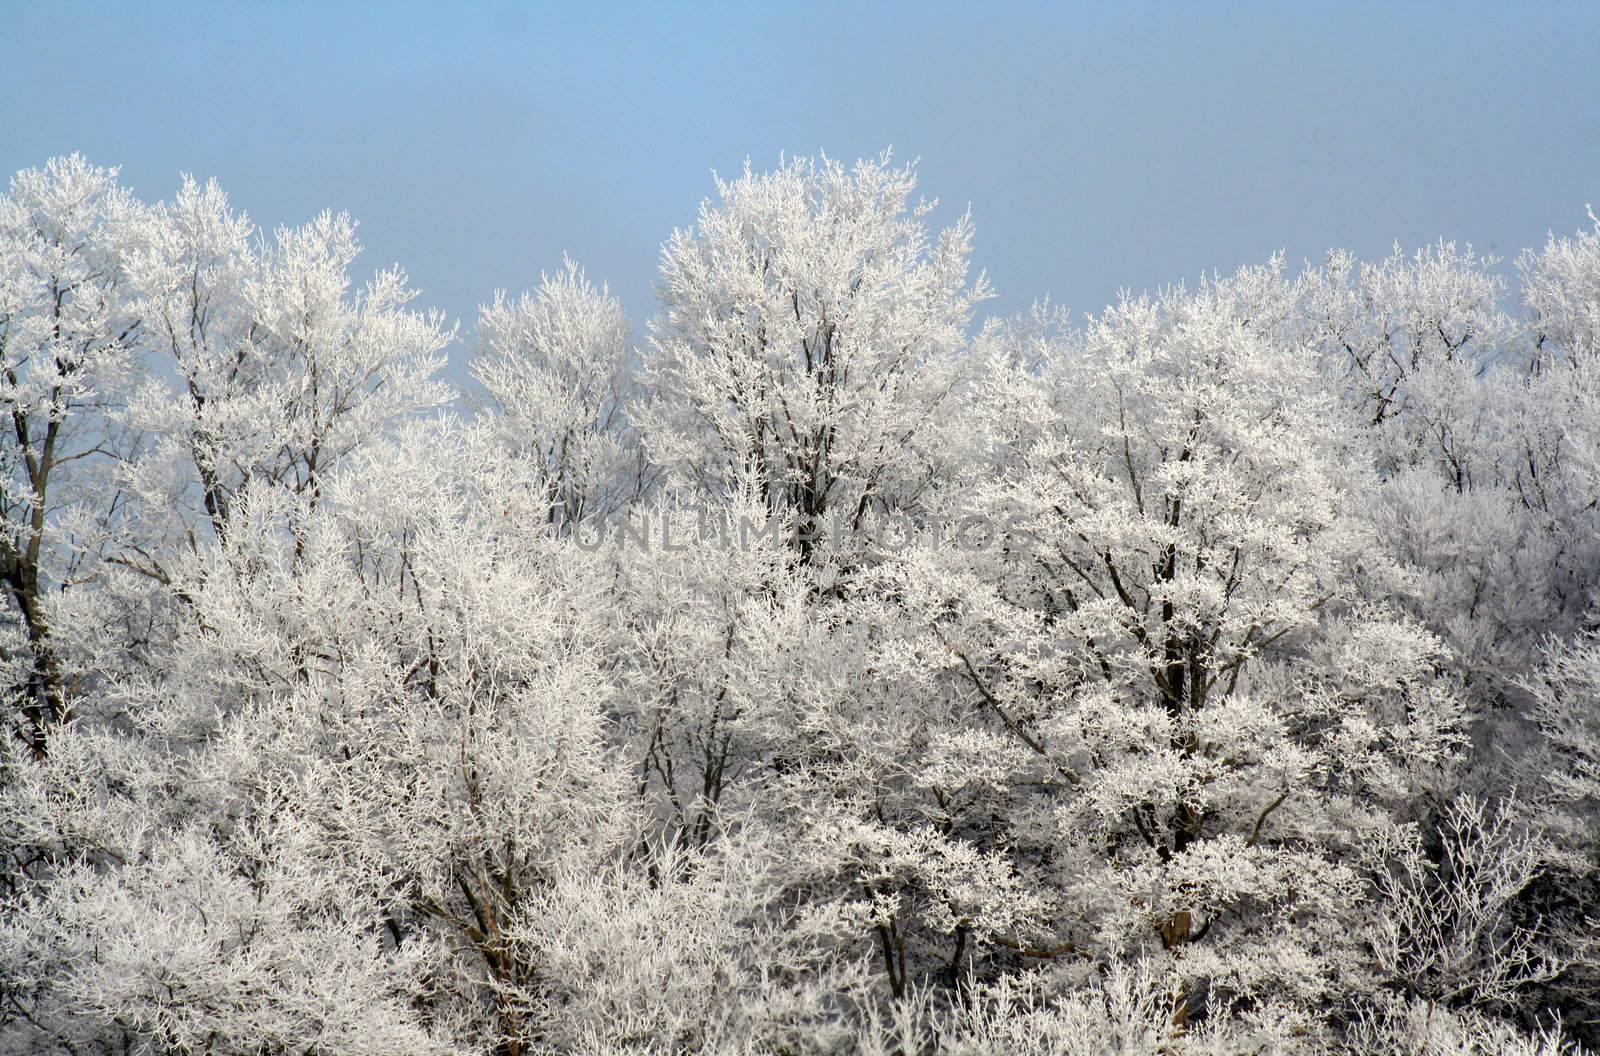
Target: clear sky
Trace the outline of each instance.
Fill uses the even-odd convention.
[[[568,252],[619,293],[637,325],[651,314],[658,247],[712,189],[709,173],[819,150],[846,159],[892,147],[901,159],[921,158],[922,188],[951,214],[970,204],[978,228],[977,258],[1001,293],[990,309],[1008,315],[1044,295],[1075,310],[1096,310],[1117,295],[1264,259],[1280,248],[1296,263],[1338,245],[1368,257],[1446,236],[1505,256],[1586,224],[1585,204],[1600,206],[1600,3],[1146,4],[1106,11],[1093,4],[914,3],[355,4],[0,0],[0,169],[10,172],[74,150],[123,169],[124,180],[146,199],[170,195],[181,171],[214,178],[262,226],[301,221],[325,207],[347,209],[360,220],[367,266],[401,262],[430,303],[465,321],[495,288],[526,289]]]

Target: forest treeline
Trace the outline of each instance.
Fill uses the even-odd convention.
[[[767,1054],[1572,1053],[1600,1036],[1600,221],[1520,256],[1513,272],[1447,241],[1369,263],[1338,252],[1294,272],[1280,259],[1076,316],[1051,308],[979,323],[989,285],[970,270],[970,219],[939,230],[908,166],[801,158],[725,180],[661,249],[657,313],[636,345],[621,304],[570,262],[521,296],[494,295],[464,336],[475,386],[463,396],[439,378],[457,326],[422,307],[398,268],[355,283],[356,225],[342,213],[262,233],[209,182],[150,205],[77,155],[18,173],[0,203],[0,916],[0,1052],[74,1054]],[[673,548],[580,536],[584,526],[636,517],[680,529]],[[972,527],[975,546],[867,530],[894,519]],[[702,538],[706,515],[793,527],[724,546]]]

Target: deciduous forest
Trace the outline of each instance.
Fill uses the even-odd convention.
[[[188,179],[152,203],[79,155],[16,174],[0,213],[0,1052],[88,1054],[709,1054],[1569,1054],[1600,1043],[1600,225],[1575,202],[1572,229],[1504,263],[1447,240],[1364,262],[1338,250],[1299,266],[1279,257],[1074,314],[1045,303],[1016,319],[987,316],[971,221],[924,198],[914,169],[885,156],[853,163],[805,157],[711,181],[694,221],[661,245],[657,303],[643,334],[600,279],[568,261],[460,325],[429,309],[399,268],[371,272],[345,213],[262,232],[214,184]],[[446,383],[445,357],[468,364],[470,384]]]

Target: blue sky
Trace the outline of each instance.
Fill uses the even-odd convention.
[[[658,247],[712,189],[708,173],[818,150],[850,159],[892,146],[899,158],[919,158],[922,187],[952,214],[970,204],[978,230],[977,260],[1000,291],[990,310],[1009,315],[1044,295],[1075,310],[1098,310],[1122,288],[1145,289],[1285,253],[1296,262],[1339,245],[1368,257],[1446,236],[1505,256],[1586,224],[1585,203],[1600,205],[1600,4],[1141,4],[1108,11],[1091,4],[614,4],[74,3],[10,3],[0,66],[0,169],[9,172],[73,150],[123,168],[124,180],[147,199],[170,195],[181,171],[214,178],[263,226],[300,221],[325,207],[348,209],[360,220],[367,266],[401,262],[430,303],[465,323],[495,288],[526,289],[568,252],[617,291],[637,324],[651,314]]]

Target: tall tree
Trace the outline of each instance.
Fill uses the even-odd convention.
[[[17,701],[20,734],[36,756],[45,754],[49,729],[68,713],[69,687],[52,609],[56,595],[86,573],[118,504],[114,492],[105,486],[110,437],[106,412],[123,399],[136,321],[126,308],[124,258],[141,208],[116,182],[117,170],[97,168],[75,154],[17,174],[0,203],[0,404],[7,422],[0,448],[0,578],[8,604],[5,653],[7,694]]]
[[[911,199],[917,183],[911,167],[894,167],[887,156],[848,167],[828,158],[791,160],[769,174],[747,170],[735,180],[717,180],[717,200],[703,203],[695,229],[675,232],[662,251],[660,312],[642,377],[651,399],[640,416],[650,453],[672,481],[716,499],[734,494],[747,479],[774,513],[813,522],[835,517],[847,527],[859,527],[870,513],[909,504],[928,485],[938,453],[927,441],[959,375],[958,355],[975,305],[989,295],[984,278],[969,282],[970,219],[964,217],[935,237],[925,226],[935,203]]]
[[[649,476],[631,418],[635,393],[631,375],[634,365],[626,317],[619,302],[603,287],[597,289],[570,259],[559,274],[543,277],[536,292],[511,301],[502,293],[479,311],[477,353],[471,370],[491,399],[495,428],[518,456],[531,461],[535,486],[549,496],[551,523],[565,530],[589,517],[606,518],[615,514],[645,490]]]

